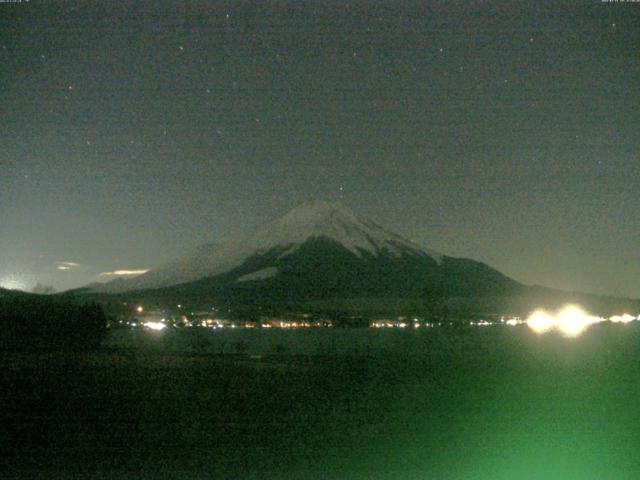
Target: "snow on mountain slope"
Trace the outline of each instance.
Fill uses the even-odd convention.
[[[94,290],[112,292],[169,286],[213,276],[227,272],[242,264],[247,258],[277,250],[280,257],[290,254],[307,241],[313,238],[323,237],[334,241],[360,258],[364,254],[378,255],[383,252],[392,256],[411,255],[428,256],[440,263],[443,257],[439,254],[424,248],[389,231],[366,219],[359,216],[340,204],[320,201],[302,204],[276,220],[261,226],[253,232],[238,239],[224,244],[213,244],[201,246],[190,254],[137,277],[106,284]]]
[[[386,248],[392,254],[398,255],[403,251],[409,251],[419,254],[427,254],[434,257],[440,257],[438,253],[428,251],[409,241],[395,234],[388,231],[368,220],[357,215],[339,203],[321,202],[304,203],[276,220],[260,228],[247,238],[246,246],[250,251],[266,251],[279,246],[289,246],[288,250],[283,255],[290,253],[307,240],[316,237],[325,237],[337,242],[358,256],[362,255],[363,250],[375,255],[381,250]]]
[[[239,282],[262,280],[276,276],[279,272],[278,267],[269,267],[256,271],[252,273],[240,276],[237,280]]]

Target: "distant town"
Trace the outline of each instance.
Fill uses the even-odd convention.
[[[136,328],[146,328],[152,330],[162,330],[167,327],[178,328],[186,328],[197,327],[213,329],[238,328],[262,328],[266,329],[273,328],[289,329],[306,328],[363,327],[382,329],[430,328],[449,325],[459,325],[460,321],[435,321],[419,316],[400,316],[369,319],[355,315],[347,316],[340,320],[333,318],[323,318],[316,314],[308,313],[289,314],[277,316],[263,316],[258,319],[246,320],[240,320],[228,317],[214,307],[210,310],[190,311],[182,311],[182,305],[177,305],[177,310],[155,309],[146,310],[144,306],[138,305],[133,309],[117,316],[116,320],[111,322],[111,326],[126,326]],[[525,323],[519,316],[493,316],[492,318],[468,321],[463,323],[472,326],[508,325],[513,326]]]
[[[323,317],[317,314],[307,313],[295,313],[271,316],[267,315],[248,320],[242,320],[230,317],[227,311],[223,312],[212,306],[210,310],[184,311],[183,306],[178,303],[175,310],[161,309],[147,309],[142,304],[127,309],[110,322],[109,327],[113,328],[124,327],[145,329],[159,331],[168,328],[205,328],[214,330],[225,329],[296,329],[344,327],[382,329],[415,329],[454,326],[484,327],[495,326],[507,326],[511,327],[525,324],[538,333],[543,333],[552,328],[553,318],[541,311],[536,312],[526,319],[511,315],[488,315],[484,318],[468,320],[438,319],[402,315],[391,317],[367,318],[355,315],[345,316],[339,319]],[[584,320],[577,319],[585,326],[605,321],[613,323],[629,323],[636,320],[640,320],[640,316],[635,316],[627,313],[606,318],[585,316]]]
[[[434,320],[418,316],[407,316],[403,315],[391,317],[367,318],[356,315],[346,315],[339,319],[323,317],[317,314],[309,313],[295,313],[271,316],[262,316],[258,319],[240,320],[229,316],[213,307],[209,310],[183,311],[183,306],[178,304],[175,310],[161,309],[147,309],[141,304],[120,314],[109,323],[111,327],[124,326],[154,330],[162,330],[168,327],[177,328],[188,328],[197,327],[213,329],[238,328],[262,328],[266,329],[273,328],[288,329],[309,328],[360,327],[382,329],[430,328],[449,325],[460,325],[459,321]],[[471,326],[508,325],[512,326],[525,323],[519,316],[498,316],[494,315],[490,318],[463,322]]]

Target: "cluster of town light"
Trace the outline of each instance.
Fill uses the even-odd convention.
[[[577,305],[568,305],[554,312],[541,309],[535,311],[525,320],[515,317],[506,319],[502,317],[499,322],[492,322],[484,320],[472,321],[468,325],[475,326],[488,326],[501,324],[511,326],[526,324],[530,329],[539,334],[556,331],[567,337],[577,337],[593,324],[608,321],[615,323],[629,323],[635,320],[640,320],[640,316],[636,317],[626,313],[605,318],[591,315]],[[399,317],[393,320],[375,320],[368,325],[372,328],[412,328],[442,326],[441,322],[436,323],[422,322],[417,318]],[[325,326],[332,326],[332,322],[302,320],[298,321],[288,320],[272,320],[258,325],[264,328],[278,327],[283,328],[297,328]],[[160,321],[143,321],[141,325],[151,330],[159,331],[165,329],[167,325],[163,317]],[[220,320],[207,319],[199,321],[196,325],[211,328],[221,328],[225,326]],[[137,313],[144,313],[144,307],[140,305],[135,308]],[[241,325],[247,328],[252,328],[256,326],[248,323]],[[137,322],[127,322],[131,327],[137,327]],[[226,326],[236,328],[235,322]],[[194,326],[190,321],[186,326]]]
[[[265,319],[259,322],[251,321],[240,321],[211,318],[210,312],[191,312],[191,319],[185,315],[180,315],[179,319],[172,315],[168,317],[163,317],[164,311],[149,311],[142,305],[138,305],[133,308],[136,315],[131,318],[122,318],[118,320],[119,324],[136,328],[143,327],[150,330],[161,331],[169,327],[202,327],[212,329],[229,329],[244,328],[248,329],[259,328],[274,328],[291,329],[300,328],[333,327],[333,322],[326,319],[312,319],[309,314],[302,314],[303,319],[298,320],[273,318]],[[217,310],[213,306],[212,311]],[[181,304],[176,305],[181,308]]]
[[[146,327],[152,330],[160,331],[166,328],[166,324],[162,322],[155,322],[149,321],[142,324]]]
[[[399,317],[398,319],[376,320],[369,323],[370,328],[405,328],[409,327],[418,328],[422,325],[429,327],[434,325],[430,323],[421,324],[417,318],[413,318],[412,323],[404,317]]]
[[[591,325],[605,321],[609,321],[615,323],[628,323],[637,319],[630,314],[617,315],[606,318],[591,315],[578,306],[572,305],[568,305],[555,312],[551,312],[544,310],[537,310],[532,313],[526,321],[528,327],[538,334],[542,334],[554,330],[558,331],[563,335],[567,337],[575,337],[581,334]]]

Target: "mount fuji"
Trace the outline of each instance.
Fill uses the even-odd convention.
[[[85,291],[96,293],[115,293],[153,291],[159,294],[258,301],[263,298],[272,301],[291,301],[340,298],[373,297],[416,298],[454,296],[504,295],[519,292],[524,286],[485,264],[468,259],[450,257],[425,248],[390,231],[336,203],[318,201],[300,205],[281,217],[256,229],[251,233],[221,244],[206,244],[186,255],[137,277],[90,285]]]

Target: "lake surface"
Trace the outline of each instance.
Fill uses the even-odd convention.
[[[640,478],[640,329],[636,324],[618,325],[595,325],[579,338],[567,339],[554,334],[538,336],[523,327],[441,328],[414,330],[332,329],[132,332],[115,330],[99,352],[82,355],[3,355],[2,389],[5,393],[1,412],[4,478],[71,478],[174,479],[236,478],[259,479],[635,479]]]

